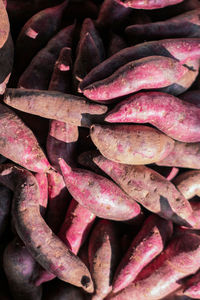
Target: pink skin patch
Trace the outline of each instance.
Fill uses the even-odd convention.
[[[31,28],[28,28],[26,32],[26,35],[31,38],[34,39],[37,37],[38,33],[39,32],[37,32]]]
[[[69,71],[70,70],[70,66],[68,65],[60,64],[59,66],[59,70],[62,71]]]

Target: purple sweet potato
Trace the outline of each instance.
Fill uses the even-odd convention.
[[[93,142],[101,153],[103,155],[107,158],[113,161],[121,163],[130,164],[148,164],[153,163],[159,161],[167,156],[172,150],[174,146],[174,141],[156,129],[147,126],[139,125],[118,125],[113,124],[109,125],[92,125],[90,133],[91,138]]]
[[[142,43],[135,46],[129,47],[122,50],[117,53],[100,64],[88,73],[88,74],[79,85],[79,88],[81,91],[86,87],[97,81],[102,80],[112,75],[116,71],[123,66],[135,60],[149,56],[155,55],[168,57],[172,57],[177,60],[184,64],[186,63],[188,67],[194,67],[190,64],[190,60],[199,59],[200,55],[200,46],[199,48],[200,39],[196,38],[182,38],[178,39],[171,39],[156,41]]]
[[[140,214],[140,206],[132,199],[128,196],[116,185],[111,181],[104,177],[96,174],[90,171],[82,169],[71,169],[70,166],[65,163],[64,160],[60,159],[60,167],[67,187],[70,193],[74,198],[78,202],[83,206],[93,212],[96,216],[101,217],[107,219],[122,221],[129,220],[135,217]]]
[[[60,29],[62,16],[65,9],[68,4],[69,0],[66,0],[60,4],[56,6],[44,9],[40,11],[29,19],[26,23],[21,30],[16,43],[16,59],[17,67],[18,71],[24,71],[30,62],[33,57],[42,49],[53,35]]]
[[[195,195],[200,196],[200,171],[196,170],[191,170],[193,171],[188,171],[183,173],[176,177],[174,181],[178,189],[183,195],[186,199],[190,199],[194,197]]]
[[[141,229],[137,235],[133,240],[128,250],[122,259],[115,273],[113,284],[113,293],[116,293],[128,286],[131,282],[135,280],[140,271],[158,255],[162,252],[166,243],[171,236],[173,231],[173,227],[172,222],[163,219],[155,215],[150,215],[145,221]]]
[[[153,125],[170,137],[176,140],[189,143],[196,142],[200,142],[200,108],[171,95],[165,93],[159,92],[146,92],[142,93],[139,93],[132,96],[119,103],[108,115],[105,120],[111,123],[149,123]]]
[[[183,196],[175,187],[172,183],[155,171],[145,166],[136,166],[121,164],[111,161],[100,155],[100,156],[93,158],[94,162],[118,184],[128,195],[141,204],[146,208],[154,213],[155,213],[168,220],[170,220],[178,224],[183,225],[185,224],[187,227],[196,226],[196,219],[192,215],[193,211],[190,204]]]
[[[99,221],[94,228],[91,235],[89,240],[88,251],[89,261],[91,274],[94,281],[95,288],[95,292],[92,298],[94,300],[98,300],[103,299],[111,292],[112,288],[112,283],[114,272],[118,262],[120,253],[119,241],[116,226],[111,221],[105,220],[99,220]]]
[[[132,299],[143,300],[154,300],[161,299],[181,287],[181,279],[196,272],[200,266],[200,237],[195,234],[184,232],[184,233],[174,237],[162,253],[158,256],[147,266],[143,269],[136,279],[126,288],[115,295],[111,295],[105,299],[120,300],[128,300]]]
[[[4,270],[6,274],[8,281],[10,290],[12,295],[12,299],[17,300],[28,300],[26,299],[35,300],[42,300],[42,286],[38,287],[34,286],[33,282],[36,275],[37,277],[38,265],[36,261],[35,261],[19,238],[15,238],[12,242],[9,243],[4,252],[3,263]]]
[[[11,206],[11,202],[12,196],[10,190],[4,186],[0,185],[0,240],[6,231],[7,227],[9,223]]]
[[[79,258],[71,252],[68,248],[51,230],[40,215],[39,206],[39,198],[40,196],[39,187],[35,178],[29,171],[9,164],[0,165],[0,181],[8,187],[14,190],[13,207],[13,216],[14,224],[18,234],[25,244],[25,245],[30,253],[37,262],[46,269],[62,280],[77,286],[81,287],[88,292],[93,292],[93,283],[89,271]]]
[[[193,299],[200,299],[200,271],[199,271],[191,277],[187,280],[186,280],[184,288],[184,295],[185,295],[192,298]]]
[[[88,102],[82,97],[72,95],[59,92],[52,91],[48,91],[23,89],[15,89],[9,88],[4,95],[4,102],[9,105],[19,110],[40,116],[45,117],[43,118],[53,119],[73,125],[80,126],[85,126],[87,127],[91,125],[90,117],[93,115],[101,115],[107,112],[107,107],[103,105],[96,104],[92,104]]]
[[[0,50],[6,42],[8,38],[10,31],[10,25],[7,13],[6,8],[2,0],[0,0],[0,14],[1,18],[0,23],[1,32],[0,39]]]
[[[27,127],[15,113],[3,104],[0,104],[1,111],[0,116],[0,125],[1,129],[0,140],[0,153],[9,159],[26,168],[34,172],[38,172],[39,173],[48,171],[50,167],[49,163],[46,158],[37,141],[31,130]]]
[[[92,100],[101,101],[105,101],[123,96],[138,91],[142,89],[156,89],[166,87],[174,83],[182,78],[186,73],[188,69],[180,63],[175,60],[175,59],[162,56],[151,56],[144,58],[133,61],[123,66],[116,71],[111,75],[105,79],[95,82],[88,86],[83,89],[83,94],[88,98]]]
[[[200,169],[200,143],[184,143],[176,141],[175,140],[174,147],[172,150],[165,158],[160,161],[156,162],[157,165],[162,166],[174,166],[183,168]]]
[[[36,172],[35,177],[38,183],[40,191],[40,212],[42,216],[44,216],[47,208],[48,200],[48,182],[46,173],[37,173]]]
[[[163,8],[164,7],[177,4],[183,1],[184,0],[152,0],[148,1],[144,0],[114,0],[117,2],[126,7],[130,7],[136,9],[149,9],[147,10]]]
[[[55,63],[59,55],[60,51],[63,47],[72,47],[72,42],[75,25],[71,25],[66,27],[60,31],[49,41],[47,45],[36,54],[29,65],[22,74],[19,79],[18,86],[22,88],[41,89],[43,90],[48,89],[49,84]]]
[[[200,8],[193,10],[166,20],[165,21],[148,23],[149,24],[143,24],[128,26],[125,31],[125,32],[128,37],[130,42],[137,37],[141,38],[139,39],[151,40],[167,38],[188,37],[195,38],[200,37],[200,22],[199,18]]]

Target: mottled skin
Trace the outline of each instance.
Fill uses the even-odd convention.
[[[60,51],[64,47],[72,47],[72,41],[75,25],[71,25],[66,27],[57,33],[48,43],[48,44],[35,55],[31,62],[19,78],[18,87],[23,88],[40,89],[44,90],[48,89],[49,84],[55,63],[59,55]]]
[[[22,89],[15,89],[9,88],[4,95],[4,102],[8,105],[13,107],[19,110],[40,116],[49,119],[53,119],[73,125],[80,126],[84,126],[88,127],[90,123],[90,115],[102,115],[107,111],[107,107],[103,105],[93,104],[89,103],[82,97],[72,95],[54,91],[49,91]]]
[[[170,138],[160,132],[156,129],[149,127],[141,125],[93,125],[90,131],[90,135],[93,142],[101,153],[103,155],[107,158],[113,161],[126,164],[131,164],[135,165],[148,164],[156,162],[167,156],[172,150],[174,146],[174,141]]]
[[[10,25],[6,8],[3,1],[1,0],[0,1],[0,17],[1,15],[0,24],[0,50],[6,42],[8,38],[10,31]]]
[[[65,0],[65,1],[58,5],[40,11],[31,17],[25,24],[22,28],[17,39],[16,46],[16,59],[17,67],[18,71],[23,71],[28,65],[32,59],[46,44],[53,35],[55,35],[60,28],[61,24],[61,19],[64,11],[68,4],[69,0]]]
[[[40,191],[40,201],[39,199],[40,205],[40,212],[42,216],[44,216],[47,208],[48,202],[48,185],[47,174],[45,173],[36,173],[35,176],[36,180],[37,180]]]
[[[151,56],[143,58],[131,62],[121,67],[108,77],[102,80],[95,82],[88,86],[83,89],[83,94],[87,97],[92,100],[100,101],[104,101],[120,97],[138,91],[142,89],[150,89],[161,88],[169,86],[178,80],[179,80],[187,73],[188,69],[178,62],[172,58],[165,57],[161,56]]]
[[[126,288],[120,292],[115,295],[111,295],[105,299],[120,300],[128,300],[132,299],[143,300],[156,300],[161,299],[181,287],[180,280],[185,277],[194,273],[199,269],[200,265],[200,237],[195,234],[184,232],[184,233],[174,237],[162,253],[152,261],[149,265],[145,267],[136,279]]]
[[[91,274],[94,281],[95,288],[95,292],[93,296],[92,295],[92,300],[99,300],[103,299],[111,292],[112,288],[112,282],[114,274],[120,255],[120,251],[118,235],[117,230],[115,224],[107,220],[99,220],[93,230],[89,240],[88,250],[88,254]]]
[[[168,39],[164,40],[147,42],[139,44],[138,45],[126,48],[120,51],[104,61],[88,73],[88,74],[80,84],[78,88],[82,91],[83,89],[96,81],[102,80],[113,74],[117,70],[121,67],[130,62],[142,58],[149,56],[155,55],[159,55],[167,57],[172,57],[175,59],[188,66],[192,66],[189,61],[192,60],[199,59],[200,55],[200,39],[190,38],[182,38],[178,39]]]
[[[106,173],[132,198],[137,201],[150,211],[157,214],[166,219],[174,222],[181,225],[185,225],[188,227],[192,227],[196,225],[196,219],[192,215],[193,211],[189,203],[183,196],[175,187],[172,183],[155,171],[145,166],[134,166],[122,164],[117,163],[107,159],[100,155],[92,160]]]
[[[51,230],[40,215],[39,204],[39,200],[40,194],[39,187],[35,178],[29,171],[9,164],[0,165],[0,181],[15,192],[13,200],[12,213],[15,227],[18,234],[24,243],[30,253],[37,262],[46,269],[62,280],[83,288],[86,292],[93,292],[93,285],[89,271],[79,258],[72,253],[68,248]]]
[[[10,220],[10,215],[11,205],[12,195],[9,189],[4,186],[0,185],[0,239],[6,232],[6,230]]]
[[[3,261],[3,265],[9,285],[10,290],[12,295],[12,299],[17,300],[42,300],[42,287],[36,287],[33,283],[34,277],[37,276],[38,268],[38,264],[28,251],[27,249],[19,238],[16,238],[8,244],[4,252]]]
[[[102,218],[120,221],[130,220],[140,214],[140,206],[132,199],[128,196],[115,184],[111,181],[104,177],[87,170],[77,168],[72,170],[62,159],[59,160],[60,166],[65,182],[66,186],[71,194],[74,198],[78,202],[83,206],[88,209],[97,216]]]
[[[166,243],[170,238],[173,232],[173,226],[171,221],[167,221],[155,215],[150,215],[145,221],[142,227],[139,232],[133,240],[128,250],[123,257],[115,273],[113,284],[113,293],[116,293],[125,288],[132,282],[133,282],[142,269],[154,259],[158,255],[162,252]]]
[[[146,40],[169,38],[185,37],[196,38],[200,37],[200,22],[199,18],[200,8],[192,10],[161,22],[156,22],[145,24],[133,25],[129,26],[124,30],[130,40],[136,37],[143,39],[145,37]]]
[[[0,135],[0,153],[4,156],[22,166],[34,172],[40,173],[49,171],[50,165],[45,156],[32,132],[21,120],[14,112],[4,105],[0,103],[0,110],[1,108],[0,117],[0,126],[1,130]]]
[[[186,199],[190,199],[194,197],[195,195],[200,196],[200,171],[196,170],[191,170],[193,171],[188,171],[181,174],[177,177],[174,179],[175,184],[179,190],[184,196]]]
[[[200,169],[200,143],[184,143],[176,141],[175,140],[174,147],[170,153],[165,158],[160,161],[156,162],[157,165],[162,166],[174,166],[183,168]]]
[[[168,94],[160,92],[146,92],[142,93],[139,93],[132,96],[119,103],[108,115],[105,119],[107,122],[114,123],[149,123],[153,125],[163,132],[167,135],[176,140],[189,143],[196,142],[200,142],[200,108],[178,98]]]
[[[114,0],[117,2],[126,7],[128,7],[136,9],[145,9],[149,10],[163,8],[167,6],[174,5],[179,3],[183,1],[184,0],[147,0],[149,1],[143,0]]]

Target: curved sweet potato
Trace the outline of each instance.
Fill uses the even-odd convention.
[[[152,0],[148,1],[144,0],[114,0],[117,2],[126,7],[130,7],[136,9],[149,9],[149,10],[153,9],[157,9],[177,4],[183,1],[184,0]]]

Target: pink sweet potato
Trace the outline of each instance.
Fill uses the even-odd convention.
[[[29,171],[9,164],[0,165],[0,181],[14,191],[13,206],[13,214],[14,224],[18,234],[25,244],[27,249],[36,261],[59,278],[74,285],[81,287],[88,292],[93,292],[93,285],[90,274],[88,270],[78,257],[74,255],[56,235],[54,235],[41,216],[39,209],[39,198],[40,196],[39,187],[35,178]]]
[[[198,235],[185,232],[181,235],[175,236],[168,245],[166,249],[147,266],[146,266],[134,281],[126,288],[120,292],[115,295],[111,295],[105,299],[120,300],[128,300],[132,299],[143,300],[154,300],[161,299],[181,287],[181,283],[180,280],[185,277],[196,272],[200,266],[200,238]]]
[[[173,227],[172,222],[163,219],[155,215],[150,215],[145,221],[141,229],[137,235],[133,240],[128,250],[121,261],[115,273],[113,284],[113,293],[116,293],[128,286],[131,282],[135,280],[140,271],[158,255],[162,252],[166,243],[171,236],[173,231]]]
[[[0,240],[2,237],[6,232],[7,227],[9,223],[10,216],[11,204],[12,196],[10,190],[4,186],[0,185]]]
[[[34,172],[38,172],[39,173],[43,172],[47,172],[50,167],[49,163],[46,158],[37,141],[31,130],[27,127],[15,113],[7,107],[0,103],[1,111],[0,116],[0,125],[1,129],[0,138],[0,153],[9,159],[26,168]]]
[[[123,66],[117,70],[111,75],[103,80],[95,82],[88,86],[83,89],[83,94],[87,97],[92,100],[99,101],[105,101],[126,95],[138,91],[142,89],[154,89],[159,88],[166,87],[181,79],[186,73],[189,70],[174,59],[162,56],[149,56],[129,63]]]
[[[200,142],[200,109],[196,106],[188,103],[178,98],[168,94],[159,92],[146,92],[142,93],[139,93],[132,96],[119,103],[108,115],[105,120],[112,123],[150,123],[169,136],[174,139],[183,142]]]
[[[200,171],[194,170],[190,171],[187,171],[176,177],[174,181],[176,185],[179,190],[184,196],[186,199],[190,199],[194,197],[195,195],[200,196]]]
[[[70,193],[74,198],[78,202],[97,216],[107,219],[122,221],[129,220],[135,217],[140,214],[140,206],[133,200],[128,196],[116,185],[111,181],[105,178],[90,171],[82,169],[72,169],[60,158],[60,167],[67,187]]]
[[[110,125],[92,125],[90,133],[91,138],[93,142],[101,153],[103,155],[107,158],[113,161],[121,163],[137,165],[144,164],[148,164],[156,162],[167,156],[172,150],[174,146],[174,141],[156,129],[149,127],[141,125],[117,125],[114,124]]]
[[[40,191],[40,212],[42,216],[44,216],[47,208],[48,200],[48,182],[46,173],[37,173],[36,172],[35,177],[38,183]]]
[[[192,215],[193,211],[189,203],[175,187],[174,185],[158,173],[155,171],[145,166],[134,166],[122,164],[117,163],[107,159],[101,155],[94,158],[94,162],[118,184],[128,195],[141,204],[146,208],[151,211],[155,213],[168,220],[170,220],[181,225],[191,226],[195,226],[196,220]]]
[[[118,237],[117,230],[116,226],[110,221],[106,220],[100,220],[94,228],[90,237],[88,248],[88,252],[90,268],[91,274],[94,281],[95,287],[95,292],[92,298],[94,300],[98,300],[103,299],[111,292],[112,288],[112,282],[114,274],[115,269],[119,260],[120,250]]]
[[[19,110],[40,116],[45,117],[43,118],[53,119],[73,125],[81,126],[85,126],[87,127],[91,125],[90,117],[93,115],[102,115],[107,111],[107,107],[103,105],[93,104],[87,102],[84,98],[68,94],[53,91],[49,91],[22,89],[14,89],[10,88],[12,89],[7,89],[4,95],[4,102],[9,105]]]
[[[4,252],[3,263],[4,270],[6,274],[8,281],[10,290],[12,295],[12,299],[17,300],[28,300],[26,299],[35,300],[42,300],[42,287],[37,287],[33,285],[34,278],[37,274],[38,269],[38,265],[19,238],[15,238],[12,242],[9,243]]]
[[[130,7],[136,9],[149,9],[149,10],[153,9],[157,9],[162,8],[168,6],[177,4],[183,1],[184,0],[152,0],[148,1],[144,0],[114,0],[117,2],[126,7]]]
[[[65,9],[68,4],[69,0],[65,0],[65,1],[58,5],[40,11],[29,19],[25,24],[21,30],[16,43],[16,58],[17,68],[19,72],[24,71],[30,62],[33,57],[42,49],[53,35],[57,33],[60,28],[62,15]]]

